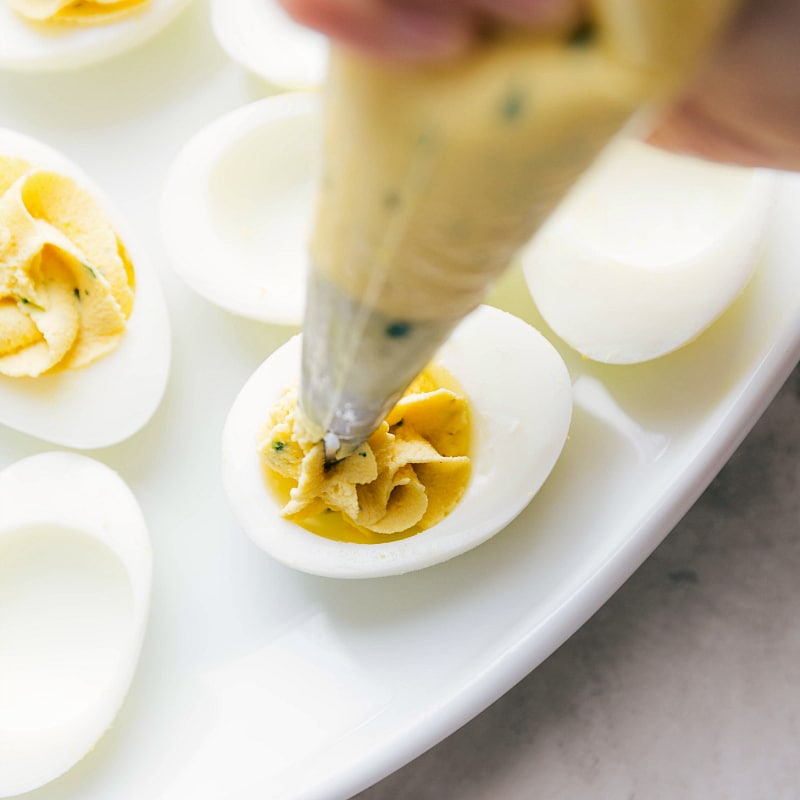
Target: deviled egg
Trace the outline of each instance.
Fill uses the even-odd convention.
[[[312,88],[322,85],[326,74],[328,55],[328,43],[324,36],[294,22],[276,0],[211,0],[212,26],[217,39],[230,58],[273,85],[289,89]]]
[[[170,334],[166,308],[158,282],[146,255],[110,204],[77,166],[50,148],[21,134],[0,128],[0,334],[0,423],[50,442],[82,449],[108,446],[129,437],[146,424],[161,401],[169,372]]]
[[[301,344],[299,335],[272,354],[254,373],[235,400],[225,424],[222,447],[224,486],[236,518],[255,543],[277,560],[302,571],[334,577],[357,578],[400,574],[444,561],[477,546],[497,533],[524,509],[538,491],[555,464],[564,445],[571,420],[572,398],[569,374],[557,351],[534,329],[517,317],[484,305],[463,321],[434,360],[463,390],[471,409],[471,476],[461,500],[441,521],[411,536],[382,541],[376,533],[369,543],[336,540],[315,533],[280,515],[284,504],[268,482],[258,444],[268,413],[287,388],[298,381]]]
[[[0,0],[0,68],[24,71],[52,71],[77,68],[112,57],[141,43],[155,35],[173,20],[191,0],[133,0],[84,2],[49,0]]]
[[[321,102],[314,93],[290,93],[263,99],[231,112],[204,128],[187,143],[171,166],[162,191],[161,208],[162,234],[174,269],[188,285],[206,299],[234,313],[266,322],[296,325],[302,321],[305,296],[307,242],[310,236],[320,163]]]
[[[640,142],[622,138],[613,143],[578,184],[523,254],[523,267],[528,285],[539,311],[555,333],[583,355],[596,361],[620,364],[641,362],[662,356],[690,342],[719,317],[743,290],[759,261],[774,201],[774,176],[764,171],[719,165],[664,152]]]
[[[135,498],[120,477],[105,465],[80,455],[54,452],[32,456],[0,471],[0,640],[3,644],[0,660],[0,798],[28,792],[60,776],[86,755],[112,723],[128,691],[140,653],[149,610],[152,558],[147,528]]]

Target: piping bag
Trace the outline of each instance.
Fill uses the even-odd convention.
[[[489,31],[470,53],[442,65],[411,66],[377,63],[351,52],[333,51],[326,92],[323,165],[315,226],[312,236],[303,340],[300,397],[301,417],[312,438],[323,441],[328,464],[352,454],[375,429],[461,319],[480,303],[493,283],[608,142],[643,104],[674,92],[704,54],[737,5],[736,0],[594,0],[586,3],[585,20],[575,29],[543,34],[504,29]]]

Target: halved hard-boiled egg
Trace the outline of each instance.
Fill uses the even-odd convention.
[[[444,561],[477,546],[497,533],[525,508],[543,484],[560,455],[570,425],[572,406],[571,383],[565,364],[551,344],[526,322],[497,309],[483,305],[460,324],[434,361],[454,379],[467,397],[471,412],[471,475],[465,493],[452,511],[439,522],[411,536],[383,541],[375,534],[369,543],[339,540],[314,533],[280,515],[283,503],[270,485],[259,450],[259,439],[271,407],[280,399],[285,389],[298,381],[301,346],[298,336],[276,351],[255,371],[236,398],[225,424],[222,447],[224,486],[236,518],[255,543],[276,559],[301,571],[341,578],[377,577],[405,573]]]
[[[162,191],[161,206],[162,234],[175,270],[186,283],[206,299],[234,313],[259,320],[282,324],[299,324],[302,320],[305,296],[307,242],[310,237],[320,160],[321,102],[314,93],[291,93],[260,100],[227,114],[199,132],[182,149],[170,169]]]
[[[638,141],[622,138],[613,143],[583,178],[522,255],[526,279],[537,308],[556,334],[586,357],[603,362],[621,364],[646,361],[666,354],[688,343],[716,320],[743,290],[757,266],[774,202],[774,176],[768,172],[720,165],[663,152]]]
[[[6,284],[0,287],[0,423],[50,442],[82,449],[108,446],[131,436],[146,424],[161,401],[168,377],[170,360],[170,332],[166,308],[157,279],[146,253],[107,199],[73,163],[49,147],[15,132],[0,128],[0,153],[6,185],[0,186],[0,276]],[[81,260],[90,249],[122,260],[113,276],[104,274],[100,263]],[[30,253],[20,252],[20,241],[36,243]],[[46,220],[58,217],[58,227]]]
[[[97,0],[93,2],[58,2],[51,0],[0,0],[0,68],[24,71],[50,71],[77,68],[106,59],[142,43],[156,34],[174,19],[191,0],[119,0]]]
[[[136,667],[146,627],[150,599],[152,560],[148,531],[136,500],[122,479],[105,465],[78,454],[55,452],[31,456],[0,472],[0,743],[0,798],[28,792],[60,776],[86,755],[112,723],[128,691]]]
[[[293,89],[317,87],[323,83],[327,69],[328,43],[324,36],[294,22],[276,0],[211,0],[212,26],[217,39],[229,57],[273,85]]]

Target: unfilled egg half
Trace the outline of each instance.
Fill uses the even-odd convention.
[[[478,545],[495,535],[525,508],[542,485],[559,457],[570,425],[572,398],[569,374],[557,351],[530,325],[507,313],[484,305],[462,322],[434,360],[455,379],[467,396],[472,414],[471,478],[465,493],[455,509],[438,524],[407,538],[372,544],[337,541],[319,536],[280,516],[281,504],[267,485],[256,442],[269,410],[286,388],[299,380],[300,336],[275,351],[249,379],[233,404],[223,432],[223,478],[230,505],[241,526],[259,547],[276,559],[299,570],[332,577],[355,578],[401,574],[445,561]]]
[[[85,756],[112,723],[128,691],[136,667],[146,627],[150,597],[152,558],[147,528],[135,498],[119,476],[103,464],[78,454],[55,452],[31,456],[0,472],[0,735],[0,798],[30,791],[57,778]]]
[[[161,204],[162,233],[175,271],[189,286],[206,299],[234,313],[258,320],[281,324],[299,324],[302,320],[305,297],[307,243],[310,238],[320,161],[321,100],[314,93],[292,93],[267,98],[235,110],[204,128],[187,143],[171,166],[162,191]]]
[[[293,21],[276,0],[211,0],[212,26],[217,39],[229,57],[269,83],[282,88],[294,89],[318,87],[324,82],[328,57],[327,39],[322,35]]]
[[[582,354],[597,361],[620,364],[641,362],[662,356],[690,342],[723,313],[744,288],[756,268],[769,223],[774,200],[774,176],[768,172],[720,165],[666,153],[632,139],[618,139],[579,183],[522,256],[527,285],[540,312],[555,333]]]

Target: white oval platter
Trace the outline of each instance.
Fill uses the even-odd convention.
[[[575,389],[575,414],[569,441],[554,472],[532,504],[509,527],[484,545],[443,565],[398,577],[353,582],[302,575],[269,559],[239,529],[223,495],[219,454],[223,421],[239,387],[265,357],[293,332],[235,317],[194,295],[171,273],[158,231],[157,200],[165,169],[190,136],[213,119],[259,97],[241,69],[224,57],[211,34],[206,3],[197,3],[173,26],[143,47],[92,70],[43,76],[0,73],[1,123],[49,142],[73,158],[107,191],[138,228],[160,271],[172,317],[175,365],[163,404],[149,425],[129,441],[92,454],[119,472],[135,492],[150,526],[154,553],[153,612],[136,679],[116,724],[90,755],[65,776],[29,796],[33,800],[218,800],[225,797],[346,798],[404,764],[465,723],[532,670],[590,617],[658,545],[706,487],[769,403],[800,356],[800,278],[800,181],[784,179],[769,250],[755,278],[734,305],[696,342],[658,362],[626,367],[593,365],[561,346]],[[494,295],[496,303],[532,322],[540,323],[517,270]],[[0,468],[46,447],[32,438],[0,429]]]

